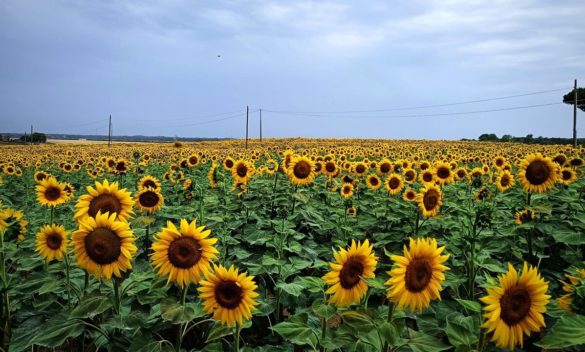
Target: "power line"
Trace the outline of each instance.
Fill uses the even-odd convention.
[[[272,110],[270,109],[263,109],[264,111],[276,113],[299,114],[335,114],[358,113],[375,113],[393,111],[411,110],[441,107],[460,105],[508,99],[543,94],[567,90],[573,88],[564,88],[560,89],[555,89],[540,91],[526,93],[492,98],[480,99],[464,101],[449,103],[429,105],[417,106],[409,107],[391,108],[371,110],[360,110],[338,111],[320,111],[313,112]]]
[[[151,122],[158,122],[175,121],[179,121],[192,120],[200,118],[213,117],[226,115],[230,115],[238,113],[243,113],[246,111],[241,109],[235,111],[225,112],[213,114],[201,115],[186,118],[168,119],[125,119],[125,121]]]

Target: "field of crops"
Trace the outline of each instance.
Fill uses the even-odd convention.
[[[499,143],[424,141],[269,139],[261,144],[254,140],[245,150],[243,141],[152,144],[0,146],[0,249],[1,309],[0,351],[421,351],[488,351],[504,349],[582,351],[585,345],[585,148]]]

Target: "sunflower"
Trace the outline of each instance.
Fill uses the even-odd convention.
[[[442,264],[449,258],[449,254],[445,255],[441,255],[445,247],[438,247],[437,240],[433,238],[420,238],[416,239],[410,238],[409,248],[404,246],[404,256],[392,255],[391,258],[395,264],[391,271],[388,272],[390,278],[385,284],[389,286],[387,296],[392,302],[396,303],[398,308],[408,307],[412,313],[415,309],[421,313],[425,308],[429,306],[431,300],[440,299],[441,284],[445,279],[444,271],[449,270],[449,268]]]
[[[182,189],[186,191],[192,189],[193,181],[191,179],[187,179],[183,182]]]
[[[152,188],[156,190],[161,190],[161,182],[156,178],[152,176],[148,175],[143,177],[139,180],[137,188],[140,190],[144,188],[148,188],[148,187]]]
[[[407,169],[404,169],[403,172],[404,177],[404,181],[409,184],[413,184],[416,180],[417,174],[415,170],[411,168]]]
[[[191,154],[187,159],[188,167],[195,167],[199,164],[200,160],[199,155],[195,154]]]
[[[535,219],[535,214],[532,210],[528,209],[523,209],[525,210],[520,211],[515,214],[515,224],[519,225],[524,224],[530,222]]]
[[[500,192],[504,192],[509,189],[514,185],[514,180],[510,172],[506,170],[505,170],[501,172],[500,173],[496,181],[496,186]]]
[[[421,172],[418,177],[420,182],[424,184],[434,184],[435,176],[433,170],[427,169]]]
[[[512,265],[508,264],[508,272],[499,276],[499,285],[487,288],[487,295],[481,298],[482,302],[486,304],[484,316],[486,320],[482,326],[494,334],[491,339],[500,348],[514,349],[516,345],[523,347],[524,334],[529,336],[533,332],[538,332],[545,324],[543,314],[549,301],[550,296],[546,295],[548,288],[548,283],[541,277],[536,268],[529,266],[525,261],[521,274],[518,274]]]
[[[245,273],[239,273],[239,270],[231,266],[227,269],[221,265],[218,266],[214,264],[212,269],[206,274],[205,279],[200,281],[199,296],[203,303],[203,307],[206,312],[213,315],[214,319],[219,320],[222,325],[232,326],[237,323],[240,328],[243,324],[244,319],[251,319],[252,312],[259,303],[254,299],[260,295],[256,292],[257,286],[254,281],[254,276],[249,276]]]
[[[0,211],[0,232],[4,229],[4,238],[9,240],[13,240],[17,242],[24,241],[27,230],[28,221],[24,219],[24,212],[10,208],[8,208]]]
[[[48,173],[43,171],[36,171],[34,175],[34,179],[36,183],[39,183],[45,179],[52,176]]]
[[[392,163],[387,159],[382,159],[377,165],[377,171],[379,175],[384,176],[388,174],[392,171]]]
[[[225,170],[230,171],[233,167],[235,163],[232,157],[227,156],[223,161],[222,165]]]
[[[49,177],[41,181],[39,185],[36,186],[37,195],[37,199],[39,204],[49,206],[56,206],[61,204],[65,202],[68,198],[67,194],[64,189],[64,185],[60,183],[53,177]]]
[[[434,170],[435,179],[438,184],[443,185],[453,183],[454,179],[452,170],[451,169],[450,165],[444,162],[438,162],[439,163],[436,163],[433,172]]]
[[[347,250],[340,248],[338,252],[334,251],[333,255],[335,259],[336,263],[330,262],[329,265],[332,270],[322,277],[326,284],[330,286],[325,293],[334,295],[327,301],[341,307],[357,304],[364,296],[368,289],[368,285],[365,279],[375,277],[375,271],[377,263],[377,258],[373,251],[373,244],[372,246],[367,239],[363,243],[352,241],[350,248]]]
[[[575,290],[582,290],[585,285],[585,269],[580,269],[575,271],[574,275],[565,274],[569,282],[561,281],[563,291],[567,293],[566,294],[556,299],[559,305],[559,307],[567,313],[573,313],[574,309],[582,310],[585,302],[574,302],[575,298]]]
[[[568,186],[577,180],[577,175],[574,169],[566,167],[562,167],[559,173],[559,175],[558,182],[566,186]]]
[[[308,158],[304,156],[294,156],[291,160],[287,169],[287,173],[292,183],[296,185],[306,185],[312,183],[316,175],[314,171],[314,165],[312,161]]]
[[[392,195],[393,195],[397,194],[401,192],[404,186],[404,182],[402,178],[399,174],[395,173],[391,173],[387,178],[385,183],[385,187],[388,193]]]
[[[253,164],[247,161],[243,160],[239,160],[234,163],[233,169],[232,167],[231,172],[235,182],[240,183],[246,184],[250,180],[253,169]]]
[[[267,160],[265,164],[266,168],[266,173],[270,175],[274,174],[278,169],[278,163],[273,159],[271,158]]]
[[[461,167],[456,170],[454,175],[457,180],[465,180],[469,181],[469,176],[466,168],[465,167]]]
[[[354,165],[353,169],[353,173],[359,178],[363,177],[368,170],[368,166],[363,162],[358,162]]]
[[[354,193],[354,186],[350,183],[344,183],[340,190],[340,193],[343,198],[347,199],[352,197]]]
[[[482,201],[490,198],[491,197],[491,193],[489,189],[485,186],[483,186],[475,193],[474,198],[475,200]]]
[[[132,268],[131,260],[137,249],[134,243],[136,239],[127,222],[118,220],[115,213],[114,214],[98,212],[95,218],[91,217],[86,217],[79,222],[79,229],[73,232],[71,240],[74,247],[73,251],[76,256],[77,265],[95,276],[99,279],[103,278],[110,280],[113,275],[117,277],[122,277],[122,273]]]
[[[198,283],[203,275],[207,273],[213,260],[216,259],[218,251],[213,245],[217,242],[217,238],[209,238],[211,230],[205,230],[204,226],[196,227],[196,221],[188,222],[184,219],[181,219],[179,229],[170,221],[167,222],[167,226],[155,235],[155,240],[152,246],[153,253],[151,257],[152,264],[159,276],[168,276],[167,284],[172,281],[181,287],[187,286],[191,283]]]
[[[117,181],[111,184],[105,179],[103,183],[95,182],[95,189],[91,186],[86,187],[88,194],[80,196],[76,205],[76,211],[74,215],[75,221],[79,221],[87,217],[95,217],[98,212],[106,213],[117,214],[117,219],[123,221],[127,221],[133,213],[132,208],[134,204],[131,193],[123,189],[119,189]]]
[[[135,197],[135,203],[137,208],[141,210],[151,214],[160,210],[164,204],[164,198],[162,194],[153,188],[147,187],[139,190]]]
[[[422,189],[421,189],[417,197],[418,206],[424,217],[431,217],[436,215],[442,205],[442,192],[437,186],[433,185],[427,185]]]
[[[519,181],[526,192],[535,193],[543,193],[553,188],[557,178],[557,167],[550,158],[543,157],[540,153],[528,155],[520,164],[520,168],[517,175]]]
[[[403,200],[409,202],[415,202],[416,200],[416,192],[411,188],[407,188],[403,193]]]
[[[213,162],[208,173],[207,177],[211,188],[216,188],[217,186],[218,181],[217,178],[217,164],[214,162]]]
[[[53,224],[43,226],[40,231],[36,235],[36,250],[43,259],[49,262],[53,260],[53,259],[62,260],[67,250],[68,244],[68,233],[62,225],[57,225]]]
[[[349,207],[351,208],[347,208],[346,211],[347,215],[354,216],[356,216],[357,212],[357,209],[354,207]]]
[[[375,191],[376,190],[377,190],[381,187],[382,183],[382,182],[379,177],[375,174],[370,174],[366,179],[366,183],[369,188]]]

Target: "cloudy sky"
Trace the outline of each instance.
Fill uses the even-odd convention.
[[[107,116],[112,113],[115,134],[196,137],[244,137],[246,105],[250,107],[250,136],[258,136],[258,108],[263,110],[264,137],[366,137],[444,139],[476,138],[482,133],[570,137],[572,133],[572,106],[559,104],[577,77],[585,87],[585,40],[585,1],[547,0],[274,1],[102,0],[0,0],[0,132],[23,132],[33,124],[36,130],[53,133],[107,134]],[[580,135],[585,135],[585,113],[580,112]]]

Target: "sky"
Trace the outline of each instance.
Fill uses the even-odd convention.
[[[571,137],[573,107],[562,103],[562,95],[570,91],[576,78],[585,86],[585,1],[548,0],[334,1],[275,1],[101,0],[0,0],[0,132],[24,132],[34,125],[34,131],[50,133],[108,134],[108,118],[111,113],[114,135],[157,135],[187,137],[245,137],[246,106],[249,106],[250,137],[259,137],[259,108],[262,113],[263,137],[310,137],[424,139],[476,138],[483,133]],[[585,112],[579,112],[578,133],[585,136]]]

